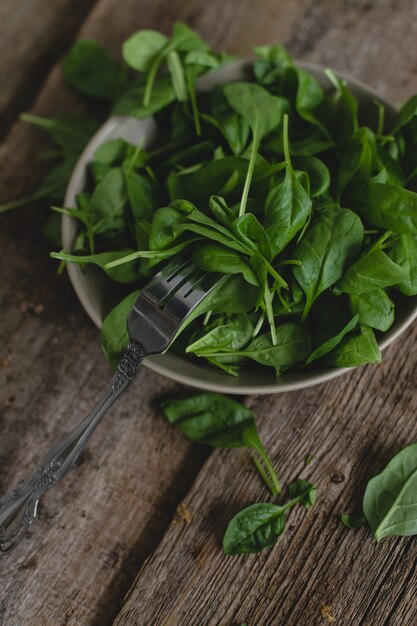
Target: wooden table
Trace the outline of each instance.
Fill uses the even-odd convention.
[[[366,482],[403,446],[416,440],[416,324],[384,354],[382,366],[367,366],[326,384],[295,393],[246,399],[259,416],[260,432],[285,483],[302,472],[319,486],[319,500],[311,511],[296,510],[278,546],[257,556],[227,557],[221,551],[221,539],[229,518],[244,505],[268,498],[244,451],[212,451],[191,443],[169,426],[156,407],[159,394],[180,387],[146,369],[100,428],[76,470],[42,501],[39,520],[15,552],[0,561],[0,624],[7,626],[114,625],[225,626],[304,626],[327,624],[381,626],[410,626],[417,623],[416,539],[388,539],[376,545],[366,530],[349,531],[339,522],[338,513],[358,507]],[[46,167],[37,157],[46,144],[42,132],[16,119],[21,109],[52,117],[82,109],[82,105],[64,85],[60,71],[61,56],[76,37],[96,37],[118,55],[121,41],[138,28],[150,27],[169,32],[175,19],[184,20],[217,48],[248,56],[253,44],[283,42],[298,59],[311,60],[351,74],[379,91],[385,98],[400,102],[417,91],[417,1],[397,0],[152,0],[2,0],[0,7],[0,130],[3,142],[0,151],[0,202],[15,199],[35,189]],[[111,373],[100,352],[98,333],[79,304],[66,277],[57,275],[41,230],[47,208],[35,205],[1,217],[0,312],[0,493],[25,477],[49,446],[76,424],[97,398]],[[314,453],[315,461],[303,470],[306,454]]]

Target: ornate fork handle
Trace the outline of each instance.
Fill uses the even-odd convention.
[[[67,437],[47,454],[29,481],[0,499],[0,553],[6,553],[14,548],[36,516],[38,503],[41,496],[52,487],[70,471],[86,446],[93,433],[112,404],[126,388],[135,376],[145,355],[139,343],[131,341],[119,364],[111,384],[105,394],[88,417],[83,420]]]

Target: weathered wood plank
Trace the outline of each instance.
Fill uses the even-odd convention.
[[[74,36],[80,24],[94,4],[95,0],[87,0],[75,3],[71,0],[13,0],[3,0],[0,5],[0,83],[2,87],[0,94],[0,134],[4,133],[10,123],[18,114],[21,109],[29,104],[52,66]]]
[[[191,524],[175,518],[159,547],[142,569],[115,624],[119,626],[141,624],[200,626],[204,624],[294,625],[335,623],[394,626],[410,625],[416,623],[417,551],[414,539],[391,539],[376,545],[364,530],[357,533],[345,529],[338,518],[339,513],[359,506],[365,484],[399,449],[417,438],[415,414],[417,402],[415,345],[417,330],[415,326],[408,335],[387,351],[384,364],[380,368],[369,367],[326,385],[295,394],[266,398],[250,398],[249,403],[260,414],[263,435],[284,480],[288,481],[300,474],[319,484],[321,498],[313,511],[294,512],[284,537],[276,548],[259,556],[225,557],[221,550],[221,540],[229,518],[247,504],[269,498],[258,482],[245,452],[215,452],[206,463],[183,505],[192,517]],[[366,82],[392,101],[404,100],[417,90],[417,79],[414,64],[407,52],[416,36],[415,3],[383,2],[314,2],[288,45],[295,56],[334,67]],[[303,470],[303,460],[309,452],[315,452],[317,461]]]
[[[122,599],[140,565],[158,543],[176,508],[205,459],[208,451],[190,445],[155,414],[152,398],[174,385],[144,370],[135,386],[101,426],[84,457],[85,462],[44,500],[39,523],[14,554],[2,560],[0,579],[0,624],[19,626],[23,624],[110,624],[121,605]],[[98,396],[110,374],[100,354],[97,332],[88,321],[65,279],[55,276],[55,265],[48,261],[48,245],[41,238],[41,225],[44,215],[37,207],[3,216],[0,243],[3,258],[9,261],[0,268],[0,321],[2,336],[6,338],[1,350],[0,491],[4,492],[23,478],[52,443],[76,424]],[[121,41],[138,27],[154,27],[169,32],[175,19],[186,19],[219,46],[224,33],[218,29],[218,16],[224,3],[216,0],[205,15],[203,0],[187,3],[162,1],[153,3],[123,2],[123,12],[114,0],[101,0],[90,15],[80,35],[96,37],[117,52]],[[45,166],[34,160],[45,144],[42,132],[26,124],[15,123],[0,151],[0,198],[4,202],[28,193],[36,186]],[[63,85],[59,69],[55,68],[49,77],[31,112],[49,116],[81,110],[76,97]],[[244,3],[243,10],[226,9],[222,27],[227,32],[237,12],[241,24],[234,26],[234,50],[245,51],[250,43],[239,36],[244,29],[249,3]],[[280,26],[282,36],[290,36],[292,26],[308,4],[286,2],[286,16]],[[270,2],[262,25],[266,27],[267,17],[277,15],[274,3]]]
[[[291,514],[286,531],[276,547],[258,555],[229,557],[222,554],[221,541],[228,522],[237,511],[253,502],[272,500],[257,478],[246,451],[217,451],[210,456],[183,504],[193,520],[188,524],[176,516],[158,549],[145,564],[128,596],[115,626],[143,624],[200,626],[204,624],[292,625],[326,623],[321,614],[323,605],[329,605],[337,624],[412,625],[417,617],[416,593],[417,589],[417,548],[414,539],[390,539],[376,545],[365,530],[351,531],[343,526],[337,516],[358,506],[367,480],[378,471],[393,454],[417,437],[415,413],[417,403],[416,380],[417,355],[414,349],[417,333],[417,326],[385,354],[384,365],[362,369],[331,383],[300,392],[272,397],[251,397],[247,403],[258,413],[261,432],[283,481],[287,482],[300,475],[319,485],[318,503],[311,511],[297,510]],[[303,461],[308,453],[315,453],[315,460],[305,468]]]

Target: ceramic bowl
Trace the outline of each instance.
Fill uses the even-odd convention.
[[[179,355],[169,351],[165,354],[148,357],[144,362],[147,367],[172,379],[193,387],[234,394],[260,394],[284,392],[303,388],[330,380],[347,372],[351,368],[334,368],[293,371],[276,378],[272,371],[247,368],[242,370],[237,379],[199,360]],[[76,195],[83,190],[86,182],[86,168],[99,145],[112,139],[121,138],[135,144],[143,140],[145,147],[155,139],[156,126],[152,117],[142,120],[131,117],[111,117],[98,131],[86,147],[73,173],[66,192],[65,207],[76,207]],[[98,268],[91,266],[84,272],[78,265],[68,264],[68,271],[71,282],[82,305],[94,323],[99,327],[108,312],[127,292],[109,280]],[[389,331],[383,334],[379,342],[380,348],[384,349],[402,334],[417,316],[417,297],[399,297],[397,301],[395,322]],[[343,76],[358,100],[361,120],[367,123],[375,123],[376,111],[375,100],[382,102],[387,107],[387,122],[395,113],[394,107],[380,98],[376,93],[356,80]],[[208,90],[217,84],[250,78],[250,63],[238,62],[205,76],[200,80],[199,89]],[[64,249],[70,250],[76,230],[75,220],[67,216],[62,217],[62,241]],[[325,89],[329,89],[330,85],[323,68],[310,64],[300,63],[301,67],[311,71]]]

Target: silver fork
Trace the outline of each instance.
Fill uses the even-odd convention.
[[[0,499],[0,553],[8,553],[16,546],[36,516],[39,499],[71,470],[100,422],[113,403],[129,385],[139,368],[145,356],[164,352],[170,345],[183,322],[203,299],[218,283],[218,276],[201,272],[195,265],[189,262],[171,262],[151,280],[141,292],[134,304],[128,318],[129,344],[119,364],[109,388],[93,410],[80,424],[46,455],[28,482],[20,486],[7,495]]]

